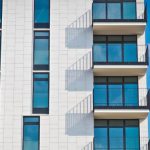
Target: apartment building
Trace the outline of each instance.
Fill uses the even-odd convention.
[[[145,43],[146,9],[143,0],[59,0],[0,0],[0,26],[1,44],[0,91],[0,150],[148,150],[148,118],[150,93],[146,86],[146,71],[148,67],[148,49]]]

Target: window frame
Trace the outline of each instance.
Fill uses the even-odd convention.
[[[40,116],[23,116],[23,136],[22,141],[23,139],[22,144],[22,150],[24,150],[24,126],[27,125],[38,125],[38,150],[40,150]],[[38,122],[24,122],[24,118],[38,118]]]
[[[100,105],[99,103],[99,106],[95,105],[94,92],[94,86],[93,89],[93,105],[94,109],[99,108],[97,109],[102,108],[107,108],[105,109],[109,108],[107,109],[113,108],[117,109],[124,108],[147,108],[147,106],[139,106],[139,89],[138,76],[120,76],[122,77],[118,76],[95,76],[94,79],[93,84],[96,85],[106,85],[106,96],[107,94],[106,99],[107,97],[106,102],[107,102],[106,106]],[[121,84],[122,86],[122,105],[120,106],[116,106],[118,105],[111,106],[109,103],[109,87],[110,83],[112,85],[113,83],[113,85],[117,84]],[[128,83],[133,83],[131,84],[136,83],[137,85],[137,93],[138,91],[137,100],[138,106],[128,106],[126,105],[125,96],[125,84],[127,84]],[[112,78],[110,77],[117,78],[121,78],[121,81],[117,82],[118,83],[114,82],[109,82],[109,78]],[[125,82],[126,77],[127,78],[135,78],[136,80],[137,81],[129,82]],[[105,82],[106,81],[102,82],[96,81],[95,82],[96,78],[103,78],[107,81]]]
[[[50,88],[49,81],[50,83],[49,78],[49,72],[34,72],[33,75],[33,89],[32,87],[33,91],[32,94],[33,92],[32,97],[32,113],[35,114],[49,114],[49,107],[50,101],[49,103],[50,97],[49,98],[50,95],[49,90]],[[46,80],[39,80],[40,81],[47,81],[48,83],[48,107],[46,108],[34,108],[34,90],[35,92],[34,82],[36,81],[38,81],[34,79],[34,75],[37,74],[47,74],[48,75],[48,79]]]
[[[138,136],[139,147],[140,149],[140,143],[141,145],[140,140],[140,126],[139,122],[140,123],[139,119],[94,119],[94,129],[97,128],[107,128],[107,139],[108,143],[107,141],[108,146],[107,144],[108,149],[110,149],[110,141],[109,138],[110,138],[109,134],[110,136],[109,132],[109,128],[112,127],[112,128],[123,127],[123,149],[126,149],[126,132],[125,131],[126,127],[138,127],[138,132],[139,138]],[[110,121],[123,121],[123,125],[121,126],[112,126],[108,125],[110,124]],[[136,126],[130,126],[126,125],[126,121],[130,121],[128,120],[137,121],[138,122],[138,125]],[[106,127],[105,125],[101,126],[95,126],[95,121],[98,121],[96,120],[106,121],[106,125],[107,123]],[[94,146],[95,148],[95,143]],[[95,136],[94,137],[95,139]]]
[[[36,2],[35,1],[37,0],[34,0],[34,13],[33,18],[34,16],[33,22],[34,20],[33,24],[34,28],[50,28],[50,5],[50,0],[48,0],[49,6],[48,4],[49,8],[48,6],[49,11],[48,16],[49,14],[49,21],[48,19],[49,22],[47,23],[35,23],[35,13],[36,7],[35,6]]]
[[[41,30],[37,30],[39,31],[34,31],[34,35],[33,40],[34,38],[33,43],[34,41],[33,46],[33,70],[44,70],[48,71],[50,68],[50,31],[48,30],[43,30],[45,31]],[[39,64],[39,65],[34,64],[35,58],[35,39],[47,39],[48,41],[48,65]],[[42,32],[40,33],[45,32],[49,33],[48,34],[48,36],[35,36],[36,32]]]

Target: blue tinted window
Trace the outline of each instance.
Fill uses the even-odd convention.
[[[39,118],[37,117],[24,117],[24,122],[29,122],[27,123],[32,122],[39,122]]]
[[[107,106],[107,86],[105,85],[94,85],[94,106]]]
[[[136,19],[136,3],[134,2],[123,2],[123,19]]]
[[[24,120],[23,135],[23,150],[39,150],[39,121],[35,123],[35,119],[36,121],[39,120],[39,117],[34,117],[33,122],[31,121],[32,119],[32,117],[25,117]],[[28,120],[29,122],[26,121]]]
[[[117,84],[115,85],[108,85],[108,88],[109,92],[108,91],[109,97],[109,106],[122,106],[123,105],[122,98],[122,85],[120,84],[121,85]]]
[[[94,148],[97,149],[107,149],[108,147],[108,141],[107,137],[108,139],[107,134],[108,136],[107,132],[107,128],[94,128],[94,138],[95,136],[94,144]]]
[[[93,19],[106,19],[106,4],[104,3],[94,3],[93,6]]]
[[[137,45],[134,43],[125,43],[124,46],[124,62],[137,62],[137,58],[138,60],[137,55]]]
[[[117,43],[119,44],[111,43],[113,44],[108,44],[108,61],[111,62],[121,62],[122,60],[122,49],[121,44]]]
[[[2,22],[2,0],[0,0],[0,25]],[[1,28],[1,24],[0,26]]]
[[[49,4],[50,6],[49,2],[50,4],[49,0],[35,0],[34,3],[35,1],[34,15],[34,19],[35,27],[49,27],[49,21],[50,9],[48,8],[50,8]]]
[[[44,74],[36,73],[38,74],[34,74],[34,78],[33,89],[34,89],[33,96],[33,112],[38,113],[48,113],[49,103],[49,81],[48,74],[46,73]],[[42,77],[43,74],[43,78]],[[41,79],[40,77],[41,75]]]
[[[49,32],[35,32],[34,45],[34,69],[37,70],[48,70],[49,68]]]
[[[121,19],[121,4],[119,3],[108,3],[107,7],[108,19]]]
[[[138,150],[140,149],[139,144],[139,128],[137,127],[127,127],[125,128],[126,140],[126,149],[129,150],[131,149]]]
[[[125,102],[125,105],[128,106],[138,106],[138,85],[136,84],[125,84],[124,87]]]
[[[117,149],[115,150],[119,149],[117,150],[121,149],[119,150],[123,149],[123,128],[116,127],[118,128],[109,128],[109,136],[110,146],[110,150],[112,150]]]
[[[106,62],[106,44],[94,44],[94,48],[93,46],[94,50],[94,62]]]

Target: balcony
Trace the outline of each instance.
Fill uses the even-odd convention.
[[[94,117],[97,119],[141,119],[147,117],[149,111],[150,99],[150,89],[149,91],[146,89],[140,88],[142,89],[132,88],[127,88],[120,86],[120,88],[111,88],[107,87],[103,88],[98,87],[100,88],[95,87],[93,91],[93,105]],[[117,108],[117,112],[116,110]]]
[[[94,75],[105,76],[109,76],[111,73],[111,76],[119,75],[136,76],[144,75],[146,72],[148,65],[148,47],[147,47],[144,45],[124,44],[112,44],[94,43],[92,53],[93,65],[93,69]]]
[[[109,137],[109,140],[107,136],[105,137],[99,138],[97,137],[93,139],[93,150],[149,150],[149,146],[148,141],[149,141],[148,137],[134,138],[134,136],[133,134],[130,138],[122,137],[115,138],[113,137]]]
[[[115,35],[122,34],[141,34],[144,32],[146,24],[146,9],[144,5],[144,2],[136,2],[133,0],[129,1],[125,1],[117,0],[115,2],[112,0],[106,1],[108,0],[93,0],[92,12],[93,24],[93,28],[94,34],[103,35],[107,35],[111,34]]]

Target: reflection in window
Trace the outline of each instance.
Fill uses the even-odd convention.
[[[123,2],[123,19],[136,19],[136,6],[135,2]]]
[[[137,77],[99,77],[95,77],[94,82],[94,107],[105,106],[139,106],[138,87],[138,81]]]
[[[33,65],[34,70],[48,70],[49,68],[49,32],[43,31],[44,32],[40,31],[42,32],[35,32],[34,35],[34,67]]]
[[[108,19],[121,19],[121,4],[119,3],[108,3],[107,6]]]
[[[94,123],[94,149],[97,150],[101,149],[104,150],[124,150],[122,149],[129,150],[139,150],[140,146],[139,139],[139,124],[138,120],[95,120]]]
[[[47,28],[49,27],[50,9],[50,0],[35,0],[34,3],[35,3],[34,6],[34,27],[41,28]]]
[[[24,117],[23,120],[23,150],[39,150],[39,138],[40,132],[39,133],[40,126],[39,128],[40,124],[40,118],[38,117]]]
[[[33,78],[33,113],[42,113],[40,114],[45,113],[43,114],[47,113],[45,114],[49,113],[49,74],[47,73],[34,73]]]
[[[104,3],[94,3],[93,6],[93,19],[106,19],[106,4]]]

